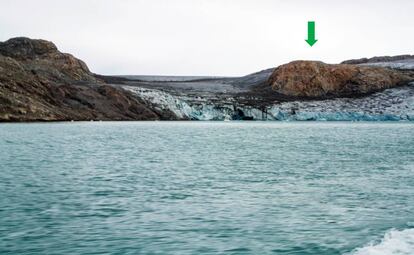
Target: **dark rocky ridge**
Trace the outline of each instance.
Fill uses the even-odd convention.
[[[342,64],[365,64],[374,63],[387,62],[391,62],[405,60],[414,60],[414,55],[400,55],[396,56],[379,56],[370,58],[366,58],[347,60],[340,63]]]
[[[54,121],[77,120],[154,120],[175,118],[170,112],[159,112],[148,107],[135,96],[125,90],[108,85],[103,81],[95,77],[89,70],[85,63],[69,54],[59,52],[56,46],[51,42],[20,37],[11,39],[5,42],[0,43],[0,121]]]

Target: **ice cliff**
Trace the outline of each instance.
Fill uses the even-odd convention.
[[[124,88],[134,93],[148,103],[160,110],[169,110],[177,115],[180,119],[203,120],[284,120],[289,121],[300,120],[353,121],[392,121],[399,120],[414,121],[414,82],[409,85],[402,87],[388,89],[368,96],[357,98],[340,98],[325,100],[299,101],[283,102],[267,106],[260,109],[254,106],[241,104],[232,98],[217,100],[206,99],[201,97],[196,98],[185,96],[179,96],[170,94],[161,90],[144,88],[131,86],[124,86]]]

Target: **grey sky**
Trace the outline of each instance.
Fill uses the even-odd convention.
[[[172,75],[243,75],[298,59],[319,60],[331,63],[335,63],[346,59],[382,55],[414,54],[414,1],[410,0],[272,0],[68,0],[0,0],[0,40],[4,41],[11,37],[22,36],[46,39],[55,42],[61,51],[72,53],[86,62],[92,71],[105,74],[149,74]],[[305,42],[308,20],[316,20],[318,43],[311,49]]]

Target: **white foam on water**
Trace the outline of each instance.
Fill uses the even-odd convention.
[[[361,248],[358,248],[348,254],[357,255],[414,255],[414,229],[397,230],[393,229],[385,234],[382,240],[378,243],[373,242]]]

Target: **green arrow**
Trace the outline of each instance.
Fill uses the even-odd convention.
[[[305,41],[312,47],[318,40],[315,39],[315,22],[313,21],[308,21],[308,39],[306,40]]]

